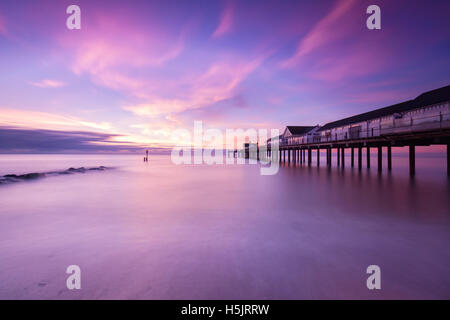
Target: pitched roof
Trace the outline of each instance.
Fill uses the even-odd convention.
[[[281,139],[282,135],[277,135],[279,136],[272,137],[267,140],[268,141],[270,141],[274,139]]]
[[[450,85],[423,93],[413,100],[411,100],[375,110],[357,115],[332,122],[326,124],[319,129],[319,131],[329,130],[330,129],[347,125],[353,123],[363,122],[369,120],[407,111],[429,105],[431,105],[450,100]]]
[[[287,126],[286,128],[290,131],[292,135],[302,135],[310,131],[316,127],[317,126]]]
[[[429,105],[431,105],[450,100],[450,85],[444,87],[429,91],[422,94],[418,96],[415,100],[416,104],[417,102],[417,107],[421,107]]]

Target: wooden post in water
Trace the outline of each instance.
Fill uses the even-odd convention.
[[[450,178],[450,143],[448,143],[447,146],[447,174]]]
[[[362,168],[362,147],[358,147],[358,169],[361,170]]]
[[[388,166],[388,171],[391,171],[392,169],[392,150],[391,146],[388,146],[387,149]]]
[[[370,147],[367,147],[366,158],[367,156],[367,167],[369,170],[370,166]]]
[[[330,147],[327,147],[326,149],[327,153],[326,151],[327,166],[330,166],[331,157],[330,156]]]
[[[287,149],[288,157],[288,163],[290,163],[291,157],[291,149]]]
[[[354,147],[351,147],[351,166],[353,169],[354,165]]]
[[[329,152],[329,164],[331,168],[332,166],[332,161],[333,163],[332,158],[332,147],[330,147]]]
[[[345,166],[345,147],[342,147],[341,150],[341,158],[342,168],[346,167]]]
[[[312,155],[312,151],[311,147],[308,147],[308,165],[311,165]]]
[[[381,172],[382,170],[382,147],[380,146],[378,146],[378,172]]]
[[[320,166],[320,149],[318,146],[317,151],[317,166]]]
[[[340,150],[338,146],[336,149],[336,154],[337,164],[338,168],[341,164],[341,148]]]
[[[414,145],[410,145],[409,148],[409,161],[410,175],[413,176],[415,175],[415,147]]]

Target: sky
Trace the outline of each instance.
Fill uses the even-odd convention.
[[[312,125],[321,124],[414,98],[420,93],[450,84],[450,34],[450,1],[399,1],[332,0],[314,1],[195,0],[185,1],[93,1],[60,1],[2,0],[0,4],[0,152],[133,152],[143,147],[161,151],[179,142],[173,135],[174,130],[182,128],[193,130],[194,121],[202,121],[204,128],[230,129],[267,128],[283,129],[287,125]],[[376,3],[381,9],[381,30],[370,30],[366,27],[367,7]],[[66,8],[73,3],[81,8],[81,30],[68,30]]]

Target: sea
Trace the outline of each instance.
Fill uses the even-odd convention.
[[[141,155],[97,154],[93,155],[0,155],[0,299],[450,299],[450,179],[447,175],[445,152],[429,153],[418,150],[416,176],[409,177],[407,153],[394,153],[392,172],[387,172],[385,159],[382,173],[377,172],[375,153],[371,169],[364,168],[352,168],[347,154],[344,168],[334,165],[329,169],[322,154],[320,166],[303,164],[281,164],[275,175],[261,175],[260,164],[175,164],[169,155],[150,155],[147,163]],[[68,266],[79,266],[81,289],[68,289]],[[370,266],[379,266],[379,288],[369,288]]]

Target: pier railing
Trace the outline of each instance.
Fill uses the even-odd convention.
[[[377,127],[368,127],[367,129],[354,131],[349,130],[345,132],[335,133],[328,135],[315,135],[303,143],[290,143],[286,141],[280,140],[280,147],[293,147],[310,144],[318,143],[342,141],[375,138],[384,136],[397,135],[421,132],[439,131],[445,129],[450,129],[450,113],[441,113],[441,114],[419,117],[394,118],[390,123],[382,122]]]

